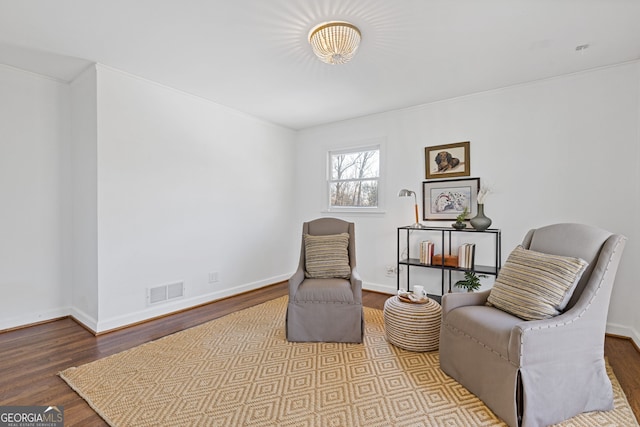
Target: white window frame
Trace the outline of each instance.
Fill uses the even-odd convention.
[[[331,213],[358,214],[380,214],[384,213],[384,184],[385,147],[384,140],[380,139],[368,141],[353,146],[327,150],[326,163],[326,173],[324,191],[324,204],[327,208],[322,212]],[[342,154],[354,153],[373,150],[378,150],[379,163],[378,184],[378,207],[333,206],[331,206],[331,186],[332,182],[331,177],[332,156]]]

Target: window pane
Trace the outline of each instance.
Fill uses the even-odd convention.
[[[377,207],[378,203],[378,180],[363,180],[361,181],[339,182],[334,182],[330,184],[330,202],[331,206],[356,207]]]
[[[375,178],[379,177],[379,150],[371,150],[359,152],[338,154],[332,154],[331,159],[331,180],[345,180],[352,179]]]

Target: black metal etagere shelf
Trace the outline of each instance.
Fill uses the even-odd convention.
[[[479,274],[496,276],[500,270],[501,262],[501,229],[490,229],[479,231],[472,228],[468,228],[459,230],[449,227],[425,227],[419,228],[412,226],[403,226],[397,228],[397,289],[400,290],[400,276],[401,266],[406,266],[407,288],[411,290],[410,273],[412,267],[416,267],[433,269],[437,269],[441,271],[441,294],[428,296],[439,301],[446,291],[451,291],[451,271],[458,271],[463,272],[471,270]],[[411,258],[411,245],[410,238],[411,232],[428,233],[440,233],[441,246],[443,254],[447,251],[450,256],[452,253],[452,233],[479,233],[487,235],[492,235],[494,239],[494,265],[474,265],[467,269],[458,267],[454,267],[445,265],[444,255],[440,264],[429,264],[421,263],[419,258]],[[406,258],[402,258],[401,245],[402,237],[402,233],[406,233]],[[447,282],[446,277],[448,274],[448,290],[445,286]]]

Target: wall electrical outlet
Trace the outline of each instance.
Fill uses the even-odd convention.
[[[208,282],[210,283],[214,283],[219,282],[219,274],[216,270],[216,272],[210,272]]]
[[[386,268],[386,276],[389,277],[395,277],[397,274],[397,267],[392,265],[388,265],[384,268]]]

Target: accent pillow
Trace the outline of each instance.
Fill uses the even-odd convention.
[[[332,235],[304,235],[305,253],[305,277],[310,278],[342,278],[349,279],[351,271],[348,254],[349,234],[347,233]]]
[[[513,251],[500,271],[488,297],[487,304],[512,314],[525,320],[535,320],[548,318],[558,315],[566,306],[581,276],[587,267],[588,263],[582,259],[548,254],[528,250],[519,245]]]

